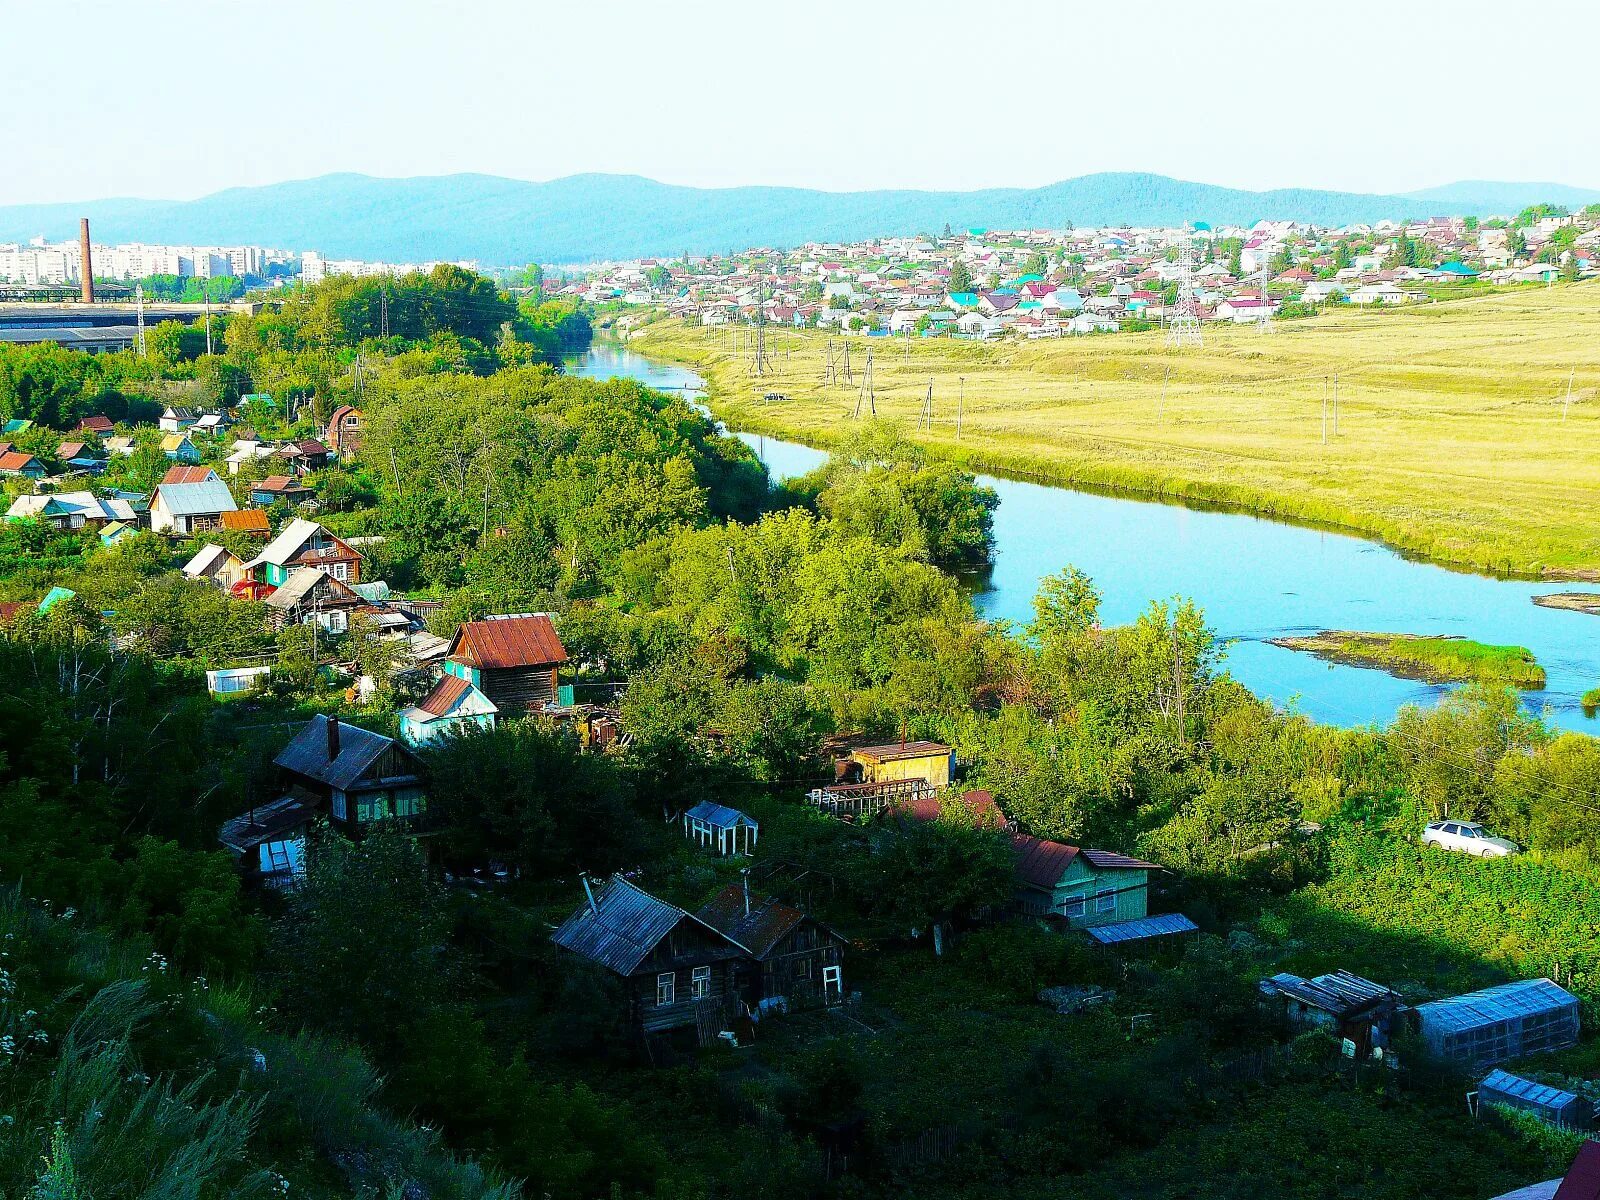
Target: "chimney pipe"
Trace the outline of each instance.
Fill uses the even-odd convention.
[[[743,891],[744,913],[747,918],[750,914],[751,908],[751,898],[749,880],[749,868],[741,868]]]
[[[330,763],[340,755],[340,736],[339,721],[337,717],[331,716],[327,719],[327,755]]]
[[[89,221],[86,217],[80,219],[80,298],[82,303],[91,305],[94,301],[94,290],[92,268],[92,259]]]
[[[586,872],[580,872],[580,880],[584,889],[588,905],[592,914],[598,915],[598,910],[588,877]]]

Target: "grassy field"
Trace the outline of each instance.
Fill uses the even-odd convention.
[[[1341,312],[1276,325],[1277,333],[1207,327],[1204,346],[1169,350],[1161,332],[990,344],[924,339],[851,339],[851,367],[858,383],[871,353],[877,412],[916,426],[931,380],[935,421],[916,437],[971,466],[1094,488],[1218,504],[1371,534],[1420,557],[1488,571],[1565,578],[1600,578],[1600,387],[1593,347],[1600,342],[1600,284],[1582,283],[1375,312]],[[860,387],[822,383],[830,335],[811,331],[766,331],[772,369],[759,378],[751,373],[747,329],[708,329],[662,320],[635,334],[635,348],[692,365],[708,379],[716,412],[738,428],[825,445],[839,434],[857,406]],[[771,391],[790,399],[764,403]]]
[[[1547,674],[1525,647],[1491,645],[1460,638],[1384,633],[1326,631],[1320,634],[1269,639],[1273,644],[1314,654],[1330,661],[1378,668],[1400,677],[1436,683],[1477,682],[1536,690],[1544,688]]]

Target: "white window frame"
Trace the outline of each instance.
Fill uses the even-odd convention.
[[[842,998],[842,967],[838,965],[823,966],[822,977],[822,985],[824,997],[828,996],[831,988],[834,994]]]
[[[1094,909],[1095,913],[1115,912],[1117,905],[1117,894],[1115,889],[1106,889],[1095,892],[1094,897]]]
[[[700,1000],[708,997],[710,993],[711,979],[711,966],[699,966],[692,968],[691,976],[691,993],[693,999]]]
[[[1088,914],[1088,897],[1083,893],[1074,893],[1065,897],[1062,909],[1063,915],[1070,919],[1082,917]]]
[[[666,972],[657,974],[656,983],[656,1007],[667,1007],[675,1004],[675,972]]]

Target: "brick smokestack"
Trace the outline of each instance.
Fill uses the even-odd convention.
[[[80,298],[82,303],[91,305],[94,301],[94,290],[92,268],[92,259],[89,221],[86,217],[80,219],[80,276]]]

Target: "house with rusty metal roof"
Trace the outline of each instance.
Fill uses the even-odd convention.
[[[1161,869],[1158,865],[1112,852],[1077,847],[1018,833],[1011,836],[1015,865],[1016,904],[1020,910],[1029,915],[1062,917],[1071,928],[1085,928],[1140,919],[1147,915],[1150,874]]]
[[[648,1034],[699,1025],[702,1012],[717,1018],[709,1023],[723,1028],[723,1018],[731,1019],[737,1007],[739,961],[748,958],[748,951],[701,918],[656,897],[617,875],[597,886],[584,879],[585,901],[552,935],[554,943],[613,973],[624,982],[629,1025]]]
[[[400,737],[408,746],[417,747],[431,744],[449,735],[473,728],[493,730],[498,709],[484,694],[466,680],[452,674],[444,674],[428,694],[400,714]]]
[[[319,803],[338,830],[357,836],[377,822],[396,819],[414,827],[427,809],[420,764],[412,754],[396,740],[322,714],[315,714],[274,760],[288,793]]]
[[[536,710],[558,699],[558,669],[570,660],[547,613],[500,615],[461,624],[451,641],[444,665],[445,672],[460,677],[478,688],[501,712],[524,712]]]
[[[770,897],[752,894],[747,877],[742,884],[730,884],[704,905],[696,915],[745,949],[750,959],[735,974],[739,996],[748,1009],[759,1012],[786,1011],[836,1005],[844,1000],[842,965],[847,939],[802,911]]]

